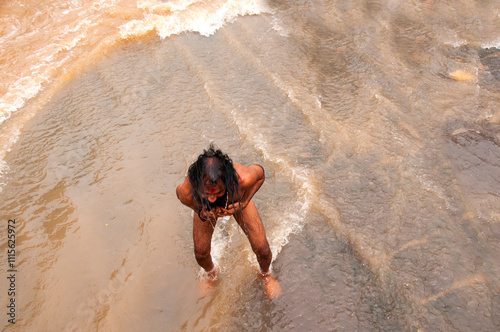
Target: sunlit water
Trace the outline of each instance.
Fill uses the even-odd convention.
[[[16,218],[16,325],[1,321],[6,330],[33,331],[486,331],[500,330],[500,50],[500,8],[495,1],[187,1],[55,1],[25,2],[19,0],[0,5],[1,130],[0,207],[3,275],[0,284],[1,301],[7,306],[7,220]],[[239,163],[264,165],[267,180],[255,197],[274,255],[273,270],[282,287],[282,295],[274,301],[267,299],[257,274],[257,263],[245,237],[233,219],[219,221],[213,241],[213,254],[222,272],[210,294],[200,300],[196,287],[200,270],[193,256],[191,211],[176,200],[175,187],[182,182],[188,167],[211,141]]]

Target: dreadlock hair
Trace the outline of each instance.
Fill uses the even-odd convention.
[[[240,200],[239,193],[240,186],[237,174],[234,168],[233,163],[227,154],[222,153],[221,149],[215,149],[213,142],[206,151],[200,154],[195,162],[189,167],[188,172],[189,180],[192,186],[192,193],[195,203],[200,210],[205,207],[211,210],[211,205],[209,201],[202,196],[205,191],[205,182],[211,186],[215,186],[221,179],[226,187],[227,197],[231,197],[233,206],[235,202]]]

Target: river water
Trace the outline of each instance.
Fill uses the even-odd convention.
[[[500,330],[500,36],[500,8],[496,1],[267,0],[193,0],[37,1],[15,0],[0,3],[0,201],[2,269],[0,299],[5,307],[15,298],[15,325],[8,322],[7,307],[0,326],[13,331],[488,331]],[[278,300],[268,300],[256,272],[258,266],[246,238],[233,219],[220,220],[213,241],[213,255],[222,271],[208,297],[200,298],[196,290],[200,270],[193,255],[192,213],[175,198],[175,187],[183,181],[188,166],[212,142],[242,165],[261,164],[266,170],[266,182],[255,197],[273,252],[273,271],[283,290]],[[15,265],[8,267],[8,219],[16,219]],[[9,295],[9,271],[15,271],[15,295]]]

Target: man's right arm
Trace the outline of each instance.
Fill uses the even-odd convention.
[[[189,178],[186,178],[184,182],[176,188],[176,194],[181,203],[189,207],[194,210],[195,210],[193,197],[191,191],[191,184],[189,180]]]

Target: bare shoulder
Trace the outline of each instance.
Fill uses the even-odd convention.
[[[186,177],[185,181],[176,188],[176,193],[178,198],[182,203],[187,204],[192,203],[192,196],[191,191],[192,187],[188,177]]]
[[[236,173],[238,174],[240,185],[243,188],[251,186],[256,182],[260,180],[263,180],[265,175],[263,167],[256,165],[245,166],[237,163],[233,163]]]

